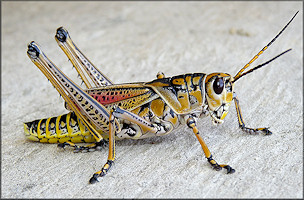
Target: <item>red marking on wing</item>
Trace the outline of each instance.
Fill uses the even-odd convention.
[[[99,94],[92,94],[90,95],[103,105],[105,105],[113,103],[130,98],[136,96],[137,96],[143,93],[143,91],[129,90],[124,90],[126,91],[121,90],[119,91],[112,91],[102,92]]]

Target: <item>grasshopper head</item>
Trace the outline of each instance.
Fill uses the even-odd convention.
[[[290,51],[292,49],[289,49],[271,59],[266,62],[259,65],[245,72],[243,71],[258,57],[256,56],[247,64],[233,77],[226,73],[214,73],[207,75],[205,80],[206,100],[208,105],[208,109],[213,121],[215,124],[222,123],[228,112],[229,107],[231,102],[233,98],[234,83],[242,77],[268,64],[282,55]],[[258,55],[262,53],[261,50]]]
[[[270,45],[274,42],[287,27],[292,21],[298,13],[298,11],[279,33],[257,54],[233,77],[228,74],[224,73],[214,73],[207,75],[205,82],[206,99],[208,106],[209,112],[212,118],[214,123],[222,123],[226,115],[227,115],[230,104],[233,98],[233,90],[234,84],[237,80],[246,75],[268,64],[282,55],[290,51],[291,49],[285,51],[264,63],[257,66],[245,72],[244,73],[245,69],[249,67],[251,63],[255,61]]]
[[[206,100],[208,105],[208,109],[214,123],[222,123],[226,115],[227,115],[230,104],[233,98],[233,76],[232,78],[229,74],[223,73],[214,73],[207,75],[207,76],[205,80]]]

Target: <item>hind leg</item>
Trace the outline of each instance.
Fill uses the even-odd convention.
[[[79,75],[82,80],[88,88],[92,88],[91,84],[87,76],[89,77],[91,81],[95,84],[96,87],[99,87],[108,85],[112,85],[112,82],[94,66],[94,65],[79,49],[74,43],[71,38],[67,30],[63,27],[59,27],[56,32],[55,38],[58,44],[72,63]],[[78,146],[71,142],[66,142],[57,146],[63,148],[66,146],[74,147],[74,152],[85,152],[99,150],[103,146],[105,142],[101,144],[99,142],[84,146]],[[70,109],[66,104],[65,106],[69,111]]]
[[[50,81],[66,102],[71,109],[88,129],[92,135],[93,135],[97,142],[103,141],[103,138],[99,132],[95,127],[96,127],[104,132],[108,132],[109,115],[109,111],[101,104],[92,97],[85,91],[78,86],[72,81],[47,58],[40,48],[35,42],[31,42],[28,46],[28,50],[27,52],[29,57],[32,61],[43,73]],[[119,125],[117,121],[115,121],[115,128],[119,130]]]
[[[62,27],[61,27],[57,29],[56,33],[55,38],[58,44],[72,63],[75,68],[77,71],[80,77],[87,87],[88,88],[92,88],[92,87],[89,81],[83,72],[81,68],[83,68],[87,75],[95,85],[97,87],[112,85],[112,82],[102,73],[97,69],[94,65],[77,47],[72,40],[67,30]]]

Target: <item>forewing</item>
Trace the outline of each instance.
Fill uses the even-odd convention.
[[[145,86],[141,83],[129,83],[131,84],[126,84],[112,85],[100,88],[96,88],[87,90],[88,93],[100,103],[109,109],[115,105],[116,105],[126,110],[130,111],[136,109],[136,108],[157,98],[160,96],[156,93],[150,88]]]

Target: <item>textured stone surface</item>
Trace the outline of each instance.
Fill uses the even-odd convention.
[[[2,122],[1,126],[2,136],[2,174],[1,184],[2,198],[88,198],[127,197],[131,198],[158,197],[244,198],[252,197],[281,198],[302,197],[303,191],[303,56],[303,17],[302,2],[191,2],[118,2],[114,3],[100,2],[6,2],[2,2],[2,64],[1,68]],[[27,43],[34,40],[39,44],[51,60],[73,79],[80,83],[76,73],[54,40],[55,31],[60,25],[69,30],[72,38],[78,46],[103,73],[116,83],[147,81],[154,79],[157,72],[162,71],[168,76],[194,72],[227,72],[233,75],[275,36],[299,8],[300,13],[284,33],[253,65],[262,63],[289,48],[293,50],[264,68],[241,79],[236,84],[235,89],[240,100],[245,122],[251,127],[268,126],[274,132],[272,136],[250,135],[242,132],[238,127],[234,104],[223,125],[213,126],[209,117],[199,120],[199,128],[212,153],[218,162],[228,164],[236,168],[236,173],[231,175],[212,170],[204,157],[201,147],[191,131],[184,127],[166,136],[135,141],[127,140],[117,142],[117,160],[112,170],[97,184],[89,186],[88,181],[94,172],[99,170],[107,159],[107,149],[100,152],[74,154],[71,150],[59,151],[54,144],[43,144],[27,141],[24,136],[22,123],[28,121],[66,113],[63,103],[57,92],[27,57],[26,52]]]

